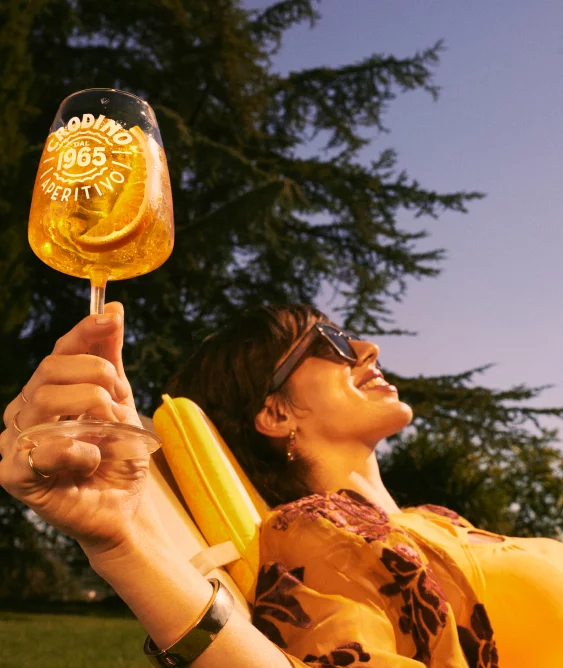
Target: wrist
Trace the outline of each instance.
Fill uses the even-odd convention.
[[[158,647],[169,647],[182,637],[190,626],[195,622],[211,597],[212,588],[209,582],[200,575],[174,543],[171,537],[161,527],[148,510],[137,517],[134,524],[121,541],[109,547],[83,547],[94,571],[108,583],[134,613]]]
[[[209,602],[196,621],[173,646],[163,649],[157,647],[150,636],[147,636],[144,647],[145,654],[153,665],[158,667],[171,666],[184,666],[191,665],[214,641],[229,619],[234,607],[234,599],[228,590],[216,579],[211,579],[213,593]]]
[[[156,518],[146,508],[139,510],[127,525],[109,540],[92,540],[87,537],[83,540],[79,540],[80,547],[88,558],[90,565],[96,573],[102,577],[110,576],[112,571],[124,568],[133,560],[138,560],[145,551],[150,551],[152,544],[158,543],[163,544],[169,540],[169,536],[163,531]]]

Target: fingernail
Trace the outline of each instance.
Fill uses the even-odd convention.
[[[95,320],[96,324],[101,325],[107,325],[115,321],[117,314],[108,314],[106,315],[101,315],[95,318]]]

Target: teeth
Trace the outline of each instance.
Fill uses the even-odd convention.
[[[372,379],[365,383],[361,385],[359,389],[368,389],[372,387],[387,385],[389,384],[383,379],[379,377]]]

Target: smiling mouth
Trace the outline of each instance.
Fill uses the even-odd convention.
[[[358,389],[362,391],[380,391],[397,392],[397,388],[386,381],[385,380],[382,374],[378,374],[358,386]]]

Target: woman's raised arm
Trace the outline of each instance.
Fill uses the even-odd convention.
[[[5,429],[0,435],[0,485],[31,508],[44,520],[59,530],[77,539],[93,567],[120,595],[140,621],[158,647],[166,648],[177,641],[199,617],[211,598],[212,586],[190,565],[158,523],[145,492],[149,457],[126,461],[101,461],[98,447],[64,438],[41,445],[33,450],[33,466],[47,477],[40,476],[29,466],[28,453],[17,446],[18,430],[43,422],[56,421],[63,415],[88,413],[102,419],[140,425],[121,359],[123,336],[123,310],[120,304],[107,304],[105,316],[88,316],[58,341],[52,353],[43,361],[25,386],[25,400],[20,393],[8,406],[4,414]],[[193,665],[203,667],[258,667],[287,668],[289,662],[280,651],[235,610],[217,638]],[[101,357],[89,354],[96,345]]]

